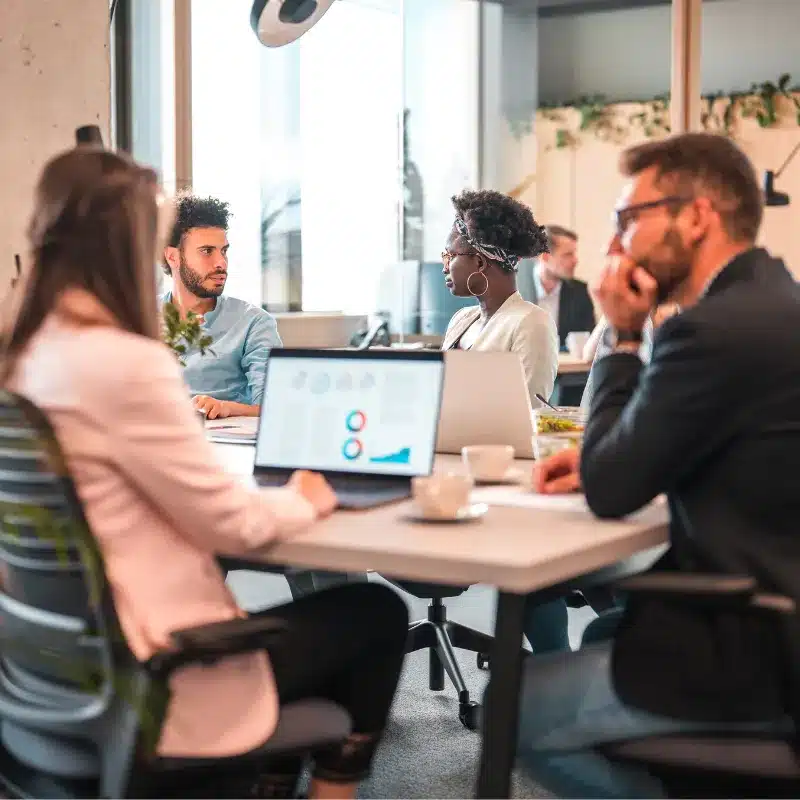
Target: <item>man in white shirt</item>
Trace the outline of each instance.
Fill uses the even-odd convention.
[[[596,320],[593,306],[586,283],[574,277],[578,263],[577,254],[577,233],[557,225],[548,225],[546,229],[550,245],[550,251],[541,255],[533,266],[533,283],[528,298],[521,286],[521,292],[525,298],[537,304],[549,313],[557,326],[561,349],[566,350],[566,336],[572,332],[589,332],[594,329]]]

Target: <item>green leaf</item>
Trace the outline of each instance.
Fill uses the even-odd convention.
[[[202,329],[202,318],[194,312],[188,312],[185,318],[181,319],[180,314],[176,306],[171,303],[165,303],[163,313],[165,324],[165,329],[163,337],[164,343],[173,350],[182,366],[186,365],[180,357],[188,352],[189,348],[198,347],[202,356],[214,339]]]

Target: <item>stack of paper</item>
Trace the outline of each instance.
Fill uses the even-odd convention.
[[[256,441],[258,426],[258,417],[230,417],[230,418],[210,420],[205,423],[206,434],[210,441],[217,442],[252,444]]]
[[[571,511],[586,513],[588,508],[584,495],[578,493],[550,495],[540,494],[519,486],[494,486],[476,489],[472,495],[475,502],[483,502],[491,505],[514,506],[541,510],[558,511]]]
[[[537,510],[575,512],[585,514],[590,512],[585,497],[582,493],[558,494],[540,494],[521,486],[493,486],[474,490],[472,496],[475,502],[482,502],[491,505],[524,507]],[[649,507],[664,504],[667,499],[662,495],[656,498],[643,509],[629,516],[628,519],[635,519],[637,515],[645,512]]]

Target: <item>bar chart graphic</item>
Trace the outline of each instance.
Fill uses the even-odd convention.
[[[370,463],[397,464],[410,464],[411,458],[411,447],[404,447],[393,453],[377,456],[370,457]]]

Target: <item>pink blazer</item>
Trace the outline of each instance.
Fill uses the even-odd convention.
[[[315,519],[314,508],[292,489],[250,490],[222,469],[195,416],[176,360],[164,344],[105,325],[81,326],[52,314],[18,363],[9,387],[29,398],[46,413],[57,434],[93,532],[99,542],[123,631],[134,654],[142,661],[168,644],[173,630],[244,615],[226,586],[214,553],[237,555],[299,533]],[[220,756],[242,753],[266,741],[276,726],[278,705],[269,659],[262,653],[231,657],[213,666],[188,666],[171,679],[173,696],[159,746],[162,756]]]

